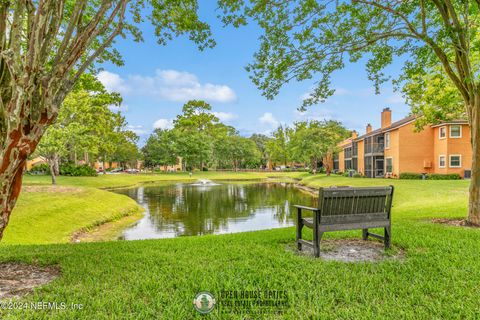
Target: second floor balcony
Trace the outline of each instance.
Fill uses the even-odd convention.
[[[384,144],[382,143],[372,143],[370,144],[365,144],[365,154],[383,154],[384,150]]]

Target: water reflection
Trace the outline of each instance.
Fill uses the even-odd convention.
[[[314,198],[297,189],[290,184],[278,183],[248,183],[244,184],[234,183],[224,183],[216,185],[202,186],[187,184],[183,184],[148,186],[114,191],[129,196],[146,208],[146,215],[134,226],[125,230],[123,238],[128,240],[154,238],[161,238],[208,234],[215,234],[237,232],[284,227],[293,225],[294,211],[293,204],[315,205]]]

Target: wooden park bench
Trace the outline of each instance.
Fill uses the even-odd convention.
[[[303,245],[313,247],[315,257],[319,257],[320,253],[320,242],[324,232],[344,230],[362,229],[363,233],[363,240],[367,240],[369,236],[383,240],[386,249],[390,247],[391,231],[391,210],[394,186],[387,186],[385,187],[342,187],[320,188],[319,193],[318,208],[295,205],[297,209],[297,226],[296,239],[298,250],[302,250]],[[313,242],[302,239],[302,230],[304,226],[313,229]],[[384,228],[384,236],[368,232],[369,228]],[[302,217],[302,210],[308,210],[313,212],[313,218],[306,218]]]

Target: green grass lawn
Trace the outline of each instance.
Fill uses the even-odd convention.
[[[59,265],[63,275],[52,283],[36,290],[20,301],[51,301],[83,304],[81,311],[61,310],[2,310],[2,318],[23,319],[177,319],[205,318],[226,319],[259,318],[242,314],[243,308],[232,309],[221,315],[217,307],[209,316],[201,316],[193,309],[192,300],[197,292],[207,290],[218,296],[222,290],[287,290],[289,305],[278,318],[301,319],[472,319],[480,317],[479,289],[480,273],[480,230],[435,224],[429,221],[436,217],[462,218],[466,216],[468,181],[426,181],[366,179],[301,175],[302,183],[312,187],[335,185],[395,185],[393,213],[392,242],[395,248],[405,250],[404,260],[388,260],[378,263],[353,263],[330,262],[297,255],[286,248],[294,242],[294,228],[289,228],[225,235],[214,235],[157,240],[41,245],[0,245],[0,261],[19,261]],[[60,179],[60,185],[111,187],[153,180],[188,179],[188,175],[129,176]],[[361,231],[326,233],[325,238],[360,237]],[[27,177],[26,183],[31,185],[48,184],[48,177]],[[222,176],[228,179],[258,177],[262,175],[241,173]],[[38,207],[51,206],[55,201],[39,201]],[[218,179],[218,174],[206,172],[204,177]],[[89,205],[99,205],[99,201],[93,201]],[[276,318],[272,313],[265,318]]]
[[[34,187],[28,186],[22,191],[1,244],[43,244],[69,242],[73,233],[82,230],[87,230],[105,222],[119,219],[126,216],[137,215],[143,210],[135,201],[125,196],[94,188],[66,187],[52,187],[46,186]]]

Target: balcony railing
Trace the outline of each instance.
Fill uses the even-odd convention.
[[[382,143],[374,143],[372,144],[366,144],[365,147],[365,154],[370,154],[383,153],[384,151],[384,144]]]

